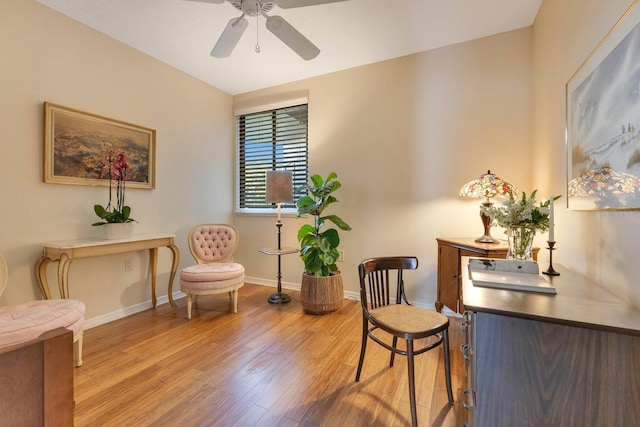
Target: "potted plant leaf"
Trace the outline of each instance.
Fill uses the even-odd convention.
[[[318,174],[311,175],[308,184],[295,190],[306,194],[296,201],[297,217],[305,215],[313,215],[313,224],[305,224],[300,227],[297,236],[300,246],[300,256],[305,266],[301,286],[301,302],[305,311],[314,314],[324,314],[340,309],[344,297],[342,276],[336,264],[340,256],[339,248],[340,240],[338,230],[331,228],[323,229],[331,223],[343,231],[348,231],[352,228],[337,215],[324,215],[325,208],[339,201],[332,194],[342,186],[335,173],[331,172],[325,180]]]

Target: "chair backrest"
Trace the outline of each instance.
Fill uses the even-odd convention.
[[[0,296],[2,295],[5,289],[8,279],[8,267],[5,259],[2,254],[1,252],[0,255]]]
[[[365,311],[393,303],[400,304],[403,298],[408,303],[404,291],[403,270],[408,269],[413,270],[417,269],[418,261],[416,257],[379,257],[365,260],[360,263],[358,267],[360,283],[360,294],[362,307]],[[391,301],[392,295],[395,300]]]
[[[190,232],[188,238],[189,249],[198,264],[203,264],[224,262],[228,262],[232,260],[233,255],[237,248],[239,241],[239,235],[238,231],[234,226],[225,224],[202,224],[193,228]]]

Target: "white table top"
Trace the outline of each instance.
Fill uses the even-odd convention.
[[[131,242],[171,238],[175,238],[175,235],[154,233],[155,234],[143,234],[133,235],[124,239],[105,239],[97,237],[68,240],[43,243],[42,246],[52,248],[63,249],[87,247],[100,246],[127,242]]]

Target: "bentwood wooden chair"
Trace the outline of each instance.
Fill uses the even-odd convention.
[[[369,338],[391,351],[389,366],[393,366],[395,355],[399,354],[407,357],[411,417],[413,426],[418,426],[415,393],[414,357],[443,344],[446,384],[449,403],[454,403],[452,390],[448,331],[449,321],[446,316],[436,312],[410,305],[405,294],[403,276],[403,270],[417,270],[418,262],[417,257],[381,257],[364,260],[358,266],[360,285],[360,294],[363,318],[361,351],[355,381],[359,381],[363,365],[367,342]],[[415,340],[427,338],[418,348],[414,348]],[[406,342],[406,348],[398,347],[398,338]],[[387,343],[392,336],[391,344]]]
[[[239,232],[234,226],[225,224],[201,224],[193,228],[190,232],[188,238],[189,249],[197,264],[181,270],[180,279],[180,287],[187,297],[187,317],[191,320],[192,304],[196,303],[198,295],[209,295],[221,293],[228,293],[231,300],[233,313],[237,313],[238,291],[244,284],[245,270],[241,264],[231,262],[239,241]]]

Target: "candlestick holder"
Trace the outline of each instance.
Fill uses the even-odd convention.
[[[547,270],[541,273],[549,275],[553,276],[557,276],[561,274],[553,268],[552,261],[552,256],[554,248],[556,242],[554,241],[547,241],[548,245],[549,255],[549,266]]]

